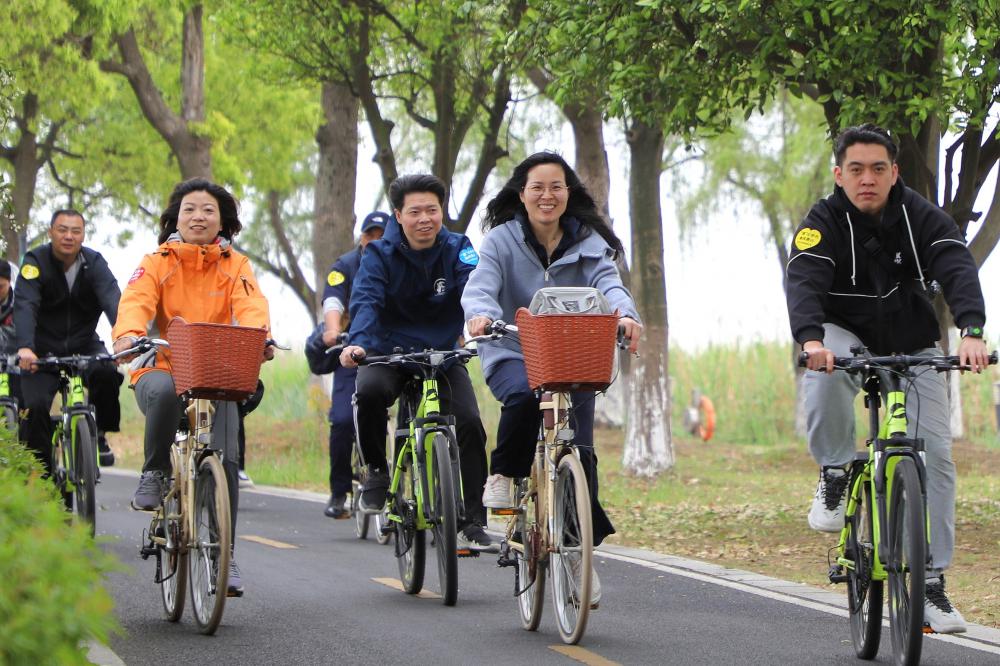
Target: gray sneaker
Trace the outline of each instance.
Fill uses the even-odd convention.
[[[229,569],[229,573],[227,589],[227,597],[242,597],[244,593],[244,589],[240,570],[235,561],[235,557],[231,556]]]
[[[482,552],[486,552],[499,553],[499,544],[495,541],[487,534],[482,526],[477,523],[471,523],[459,530],[457,537],[457,547],[460,549],[465,549]]]
[[[156,470],[142,472],[138,487],[131,501],[131,505],[133,509],[141,511],[152,511],[158,508],[161,504],[164,489],[165,481],[163,472]]]

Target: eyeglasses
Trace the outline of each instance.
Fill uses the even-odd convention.
[[[567,186],[560,184],[556,184],[546,187],[540,184],[533,184],[525,187],[523,191],[532,197],[537,198],[541,197],[545,192],[549,192],[555,197],[559,197],[567,194],[569,190]]]

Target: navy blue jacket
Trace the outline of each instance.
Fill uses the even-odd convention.
[[[406,351],[422,351],[426,349],[454,349],[465,322],[460,299],[470,273],[478,262],[478,256],[467,237],[442,227],[433,246],[425,250],[415,251],[410,248],[397,221],[393,218],[388,224],[383,238],[369,243],[362,259],[350,293],[350,344],[360,346],[370,355],[389,354],[397,346]]]
[[[349,308],[352,285],[360,266],[363,253],[362,248],[359,246],[340,256],[331,267],[328,275],[322,298],[324,305],[328,298],[336,298],[343,306],[343,312],[349,312]]]

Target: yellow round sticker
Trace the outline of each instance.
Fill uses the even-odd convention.
[[[24,278],[29,280],[37,278],[41,274],[37,266],[30,264],[25,264],[21,270],[21,274]]]
[[[331,271],[328,275],[327,281],[330,286],[336,286],[344,282],[346,278],[343,274],[337,271]]]
[[[807,227],[801,229],[796,235],[794,241],[795,246],[798,250],[803,251],[818,245],[821,240],[821,233],[817,230]]]

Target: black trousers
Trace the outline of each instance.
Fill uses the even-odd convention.
[[[456,420],[456,432],[459,448],[461,476],[466,519],[462,526],[473,522],[486,525],[486,511],[482,503],[482,495],[486,477],[485,431],[482,425],[474,391],[466,367],[461,364],[455,364],[439,375],[438,384],[442,412],[454,415]],[[412,374],[384,366],[364,366],[359,369],[356,381],[356,413],[358,437],[365,464],[383,471],[388,470],[385,452],[385,441],[388,409],[399,396],[406,382],[412,378]]]
[[[21,374],[20,387],[22,400],[21,407],[27,410],[27,415],[20,423],[20,437],[44,465],[47,472],[51,470],[51,444],[53,429],[49,411],[59,387],[60,377],[55,373],[44,371]],[[102,432],[119,431],[120,421],[119,388],[124,379],[112,363],[93,364],[84,372],[83,379],[89,393],[89,403],[95,407],[97,429]],[[102,347],[79,353],[94,354],[106,351]]]

